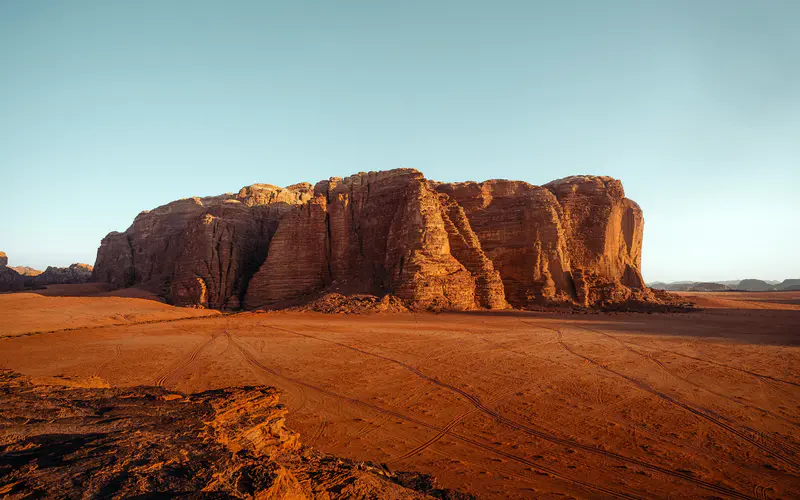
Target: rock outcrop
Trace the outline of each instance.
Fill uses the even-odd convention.
[[[27,266],[8,266],[21,275],[26,276],[32,277],[40,275],[43,271]]]
[[[0,490],[5,498],[187,498],[332,499],[358,498],[413,499],[451,498],[467,500],[474,497],[456,491],[437,488],[434,478],[421,474],[392,472],[381,466],[324,455],[300,444],[299,436],[284,427],[285,408],[279,404],[277,390],[267,387],[228,388],[186,395],[155,387],[108,388],[98,379],[82,381],[63,379],[63,385],[34,385],[30,379],[6,370],[0,370],[0,391],[3,395],[0,416],[3,438],[0,442]]]
[[[310,200],[313,189],[308,183],[282,188],[262,183],[243,188],[239,193],[203,198],[192,198],[176,201],[153,210],[140,213],[125,233],[112,232],[101,241],[92,280],[107,283],[114,289],[138,285],[149,286],[177,305],[207,307],[222,309],[239,309],[247,284],[264,260],[280,219],[292,208]]]
[[[39,287],[54,284],[74,284],[85,283],[89,281],[92,275],[93,268],[91,265],[80,263],[74,263],[68,267],[63,268],[48,266],[45,271],[33,277],[33,287]]]
[[[230,309],[277,308],[305,304],[328,293],[392,295],[411,308],[427,310],[521,307],[554,304],[569,304],[589,307],[655,298],[644,284],[640,271],[643,228],[643,213],[636,203],[626,198],[620,181],[607,177],[575,176],[537,187],[521,181],[493,180],[480,183],[440,183],[428,180],[417,170],[401,169],[361,174],[283,188],[261,184],[244,188],[237,194],[180,200],[139,215],[127,232],[108,234],[99,247],[93,278],[115,287],[148,284],[177,305]]]
[[[21,267],[15,268],[7,266],[8,258],[4,252],[0,252],[0,292],[19,291],[26,289],[37,288],[52,284],[75,284],[88,282],[92,276],[93,266],[86,264],[76,263],[66,268],[48,266],[45,272],[38,271],[28,267]]]
[[[687,286],[686,291],[699,292],[713,292],[726,291],[731,289],[723,284],[712,282],[698,282],[691,285]]]
[[[0,292],[18,291],[23,289],[25,285],[25,277],[13,269],[7,266],[8,262],[8,258],[5,252],[0,251]]]

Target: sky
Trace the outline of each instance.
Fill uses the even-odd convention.
[[[9,254],[10,265],[49,266],[94,261],[101,238],[110,231],[124,231],[139,212],[180,198],[232,192],[252,183],[287,184],[407,166],[441,182],[508,178],[539,184],[574,174],[609,175],[623,180],[627,196],[641,204],[645,218],[643,273],[647,281],[800,278],[800,29],[800,2],[769,0],[402,1],[137,1],[0,2],[0,249]]]

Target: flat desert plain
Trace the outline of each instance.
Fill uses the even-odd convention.
[[[577,314],[528,312],[344,315],[281,312],[228,314],[174,308],[142,296],[111,297],[106,294],[67,297],[26,294],[0,294],[0,365],[47,383],[125,386],[148,384],[188,392],[238,385],[266,384],[280,388],[289,411],[286,425],[300,433],[305,444],[339,456],[385,464],[393,470],[415,470],[435,475],[441,484],[486,498],[577,497],[791,498],[800,496],[800,292],[777,293],[687,293],[703,310],[684,314]],[[49,295],[69,295],[70,287],[60,287]]]

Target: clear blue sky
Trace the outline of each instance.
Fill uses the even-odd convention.
[[[800,277],[800,203],[797,195],[800,182],[800,2],[763,0],[497,1],[144,1],[36,1],[0,2],[0,248],[8,252],[12,265],[67,265],[76,261],[93,263],[100,240],[110,230],[125,230],[138,212],[183,197],[230,192],[257,181],[283,185],[372,170],[411,166],[440,181],[512,178],[539,184],[572,174],[606,174],[622,179],[629,197],[640,203],[646,216],[643,271],[647,280],[763,278]]]

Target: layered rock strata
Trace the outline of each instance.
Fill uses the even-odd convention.
[[[262,184],[244,188],[237,194],[180,200],[139,215],[125,233],[111,233],[100,243],[93,278],[116,287],[150,284],[176,305],[231,309],[277,308],[307,303],[325,293],[393,295],[411,308],[429,310],[520,307],[558,303],[592,306],[650,296],[640,274],[643,214],[638,205],[625,197],[621,182],[608,177],[575,176],[538,186],[519,181],[493,180],[477,183],[440,183],[428,180],[417,170],[401,169],[361,174],[283,188]]]
[[[283,427],[287,409],[279,403],[277,390],[267,387],[228,388],[185,395],[156,387],[106,388],[100,379],[76,380],[68,379],[54,380],[53,385],[35,385],[29,378],[0,369],[0,391],[3,395],[0,416],[3,438],[0,442],[0,490],[5,498],[198,498],[327,500],[338,499],[472,499],[471,495],[439,488],[432,477],[413,473],[397,473],[367,462],[355,462],[322,454],[300,444],[299,435]]]

